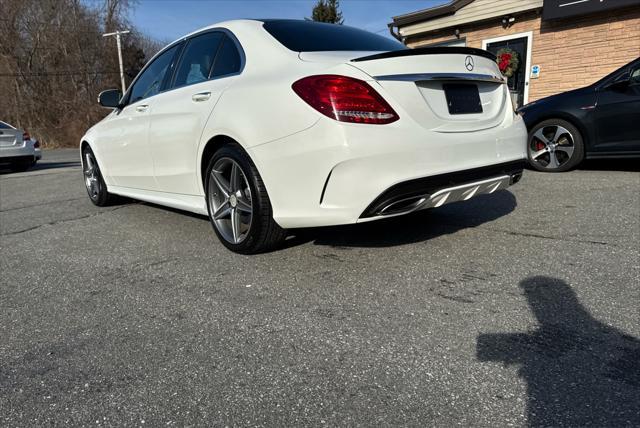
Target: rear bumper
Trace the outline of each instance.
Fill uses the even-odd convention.
[[[12,146],[0,147],[0,163],[6,163],[13,162],[19,160],[26,160],[29,158],[34,159],[35,153],[33,146],[24,143],[20,145]]]
[[[22,156],[0,157],[0,165],[10,165],[25,164],[32,165],[36,160],[35,156],[31,155],[26,156]]]
[[[477,195],[492,193],[498,190],[504,189],[518,182],[521,178],[525,163],[524,161],[514,161],[490,166],[421,178],[397,184],[388,189],[375,199],[361,215],[359,221],[367,221],[382,217],[387,217],[405,214],[422,209],[438,207],[448,203],[469,199]]]
[[[26,155],[24,156],[1,156],[0,159],[0,164],[5,164],[26,163],[32,163],[36,160],[34,155]]]
[[[401,115],[401,120],[389,125],[375,126],[345,124],[322,118],[312,127],[282,139],[249,148],[249,152],[261,175],[270,197],[275,221],[283,228],[324,226],[355,223],[385,217],[375,210],[382,203],[401,199],[412,192],[426,197],[446,188],[507,175],[509,183],[501,182],[499,189],[515,181],[524,163],[527,131],[519,116],[506,118],[502,124],[490,129],[473,132],[446,133],[429,131],[409,121],[403,121]],[[420,207],[428,208],[429,202]]]

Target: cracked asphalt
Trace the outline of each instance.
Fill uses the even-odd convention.
[[[640,176],[636,161],[593,162],[571,173],[547,174],[526,171],[523,180],[509,190],[401,218],[364,225],[297,231],[284,250],[255,256],[232,255],[219,244],[206,218],[132,200],[110,208],[94,208],[84,191],[77,150],[45,151],[43,161],[30,172],[0,175],[0,426],[81,425],[138,426],[182,425],[211,426],[397,426],[640,426]]]

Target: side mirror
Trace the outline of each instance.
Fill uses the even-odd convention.
[[[122,96],[120,90],[115,89],[106,90],[101,92],[98,97],[98,103],[102,106],[108,108],[118,108],[120,105],[120,100]]]

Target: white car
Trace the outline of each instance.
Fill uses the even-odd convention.
[[[32,138],[31,137],[31,141],[33,145],[34,149],[34,160],[33,164],[35,165],[36,162],[42,159],[42,152],[41,145],[39,141]]]
[[[208,215],[221,242],[234,252],[251,253],[272,249],[285,238],[285,229],[355,223],[395,216],[503,189],[519,180],[526,157],[526,127],[513,109],[506,84],[491,53],[473,48],[426,48],[410,50],[394,40],[346,26],[291,20],[235,20],[207,27],[172,43],[151,59],[123,96],[116,90],[101,92],[99,102],[113,111],[84,135],[80,145],[87,191],[95,205],[106,205],[114,194]]]
[[[29,134],[26,130],[18,129],[6,122],[0,121],[0,165],[5,165],[14,171],[25,171],[35,163],[38,159],[34,143]]]

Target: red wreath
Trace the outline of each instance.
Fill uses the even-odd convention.
[[[505,72],[510,63],[512,55],[508,53],[504,53],[500,58],[499,67],[501,72]]]
[[[514,51],[508,48],[503,48],[498,51],[496,56],[498,65],[500,70],[503,75],[507,77],[511,77],[515,72],[518,68],[519,64],[518,54]]]

